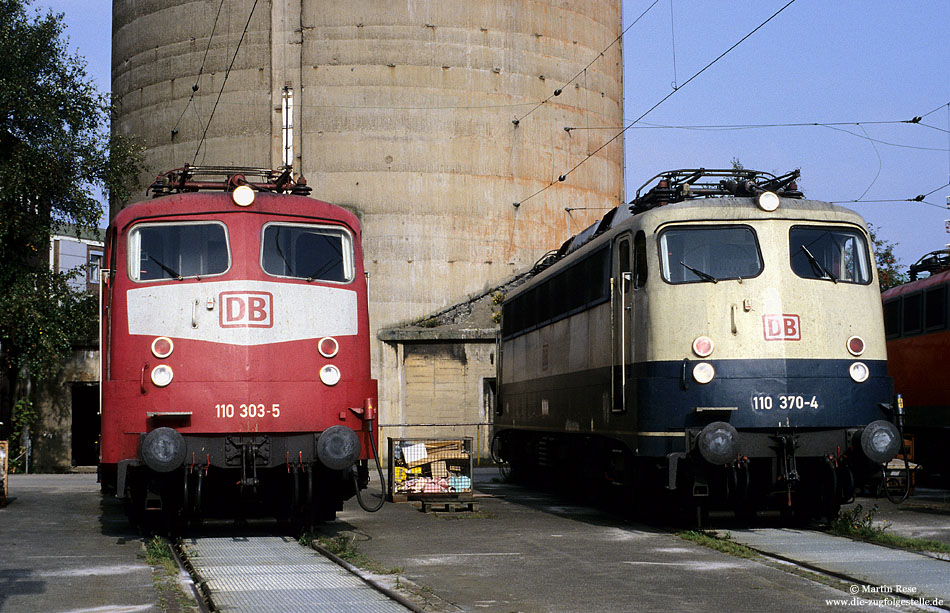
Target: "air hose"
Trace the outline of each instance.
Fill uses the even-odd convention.
[[[381,509],[385,501],[386,493],[386,484],[381,467],[376,443],[372,428],[372,420],[368,420],[369,424],[370,438],[370,443],[374,453],[374,457],[381,485],[381,496],[378,504],[374,507],[369,507],[362,498],[357,480],[357,472],[354,465],[351,474],[358,503],[363,510],[369,512],[375,512]]]
[[[897,394],[896,403],[895,419],[901,442],[901,452],[903,456],[905,467],[906,481],[903,493],[898,497],[892,496],[887,487],[887,470],[885,466],[882,466],[883,489],[887,498],[891,503],[898,504],[902,503],[908,498],[910,490],[911,477],[908,456],[903,432],[904,420],[904,415],[903,400],[901,394]]]

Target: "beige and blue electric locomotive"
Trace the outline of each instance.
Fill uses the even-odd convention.
[[[618,207],[538,264],[531,279],[510,293],[504,301],[498,365],[498,397],[494,426],[493,454],[520,475],[546,474],[580,484],[600,480],[629,487],[632,492],[663,490],[695,508],[731,507],[738,510],[784,507],[807,516],[834,515],[842,502],[900,451],[901,439],[892,409],[893,386],[887,370],[880,294],[868,231],[861,217],[846,208],[804,198],[796,185],[798,171],[779,177],[755,171],[699,169],[664,172],[643,186],[629,207]]]

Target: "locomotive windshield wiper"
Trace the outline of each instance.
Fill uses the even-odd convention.
[[[692,272],[705,281],[716,283],[720,280],[719,279],[709,274],[691,266],[680,260],[680,264],[687,269]]]
[[[183,280],[181,274],[165,265],[149,254],[149,259],[156,263],[161,269],[170,275],[178,280]]]
[[[801,248],[808,258],[813,268],[820,274],[822,279],[827,278],[832,280],[836,285],[838,281],[837,277],[827,270],[813,254],[809,251],[805,245],[801,245]]]

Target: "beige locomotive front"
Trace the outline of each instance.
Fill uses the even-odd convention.
[[[615,223],[615,227],[572,254],[572,261],[545,271],[511,300],[532,292],[536,323],[501,339],[501,397],[496,423],[528,430],[595,434],[623,440],[636,452],[658,455],[687,451],[687,431],[717,420],[741,429],[852,427],[880,418],[878,404],[890,399],[879,292],[867,232],[859,215],[827,203],[787,199],[777,212],[761,211],[753,198],[725,198],[718,201],[691,201],[654,209]],[[557,302],[560,288],[586,294],[588,303],[567,311],[546,305],[545,301]]]

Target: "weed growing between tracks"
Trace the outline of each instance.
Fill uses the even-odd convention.
[[[306,532],[298,541],[301,545],[309,546],[312,542],[350,564],[358,568],[366,570],[375,574],[386,575],[397,574],[403,572],[403,567],[386,567],[358,551],[358,546],[354,538],[345,534],[341,534],[331,537],[317,536]]]
[[[711,532],[692,530],[677,533],[678,537],[735,557],[750,559],[758,558],[760,554],[754,550],[744,545],[732,541],[729,532],[721,536]]]
[[[191,597],[187,595],[178,579],[179,569],[172,552],[171,545],[165,537],[154,535],[144,542],[144,557],[147,564],[152,567],[153,583],[159,595],[159,607],[162,611],[171,613],[180,612],[198,612],[199,608]]]
[[[807,569],[796,564],[772,558],[746,546],[735,542],[731,540],[731,534],[727,532],[720,534],[715,532],[691,530],[677,533],[678,537],[735,557],[752,560],[771,568],[800,577],[806,580],[823,585],[847,593],[852,584],[845,582],[840,579]]]
[[[874,517],[879,507],[875,505],[866,512],[860,503],[849,509],[841,510],[830,526],[830,532],[835,535],[900,549],[921,552],[929,552],[945,554],[950,554],[950,546],[935,540],[906,537],[886,532],[890,525],[887,521],[875,524]]]
[[[145,544],[145,560],[150,566],[163,568],[167,574],[177,574],[177,566],[174,561],[170,543],[163,537],[155,535],[151,537]]]

